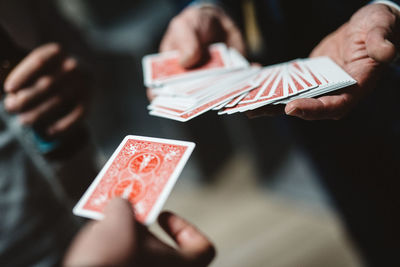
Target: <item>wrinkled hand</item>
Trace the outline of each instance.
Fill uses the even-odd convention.
[[[324,56],[328,56],[336,62],[358,82],[357,84],[326,96],[316,98],[300,99],[292,101],[285,106],[285,114],[294,116],[307,120],[341,119],[367,94],[375,88],[377,81],[380,77],[380,73],[385,65],[395,59],[397,52],[396,47],[399,43],[400,33],[400,28],[399,23],[400,13],[396,10],[381,4],[370,4],[357,11],[348,22],[322,40],[320,44],[312,51],[310,57]],[[251,117],[262,115],[268,111],[261,108],[252,112]]]
[[[216,254],[213,246],[204,235],[199,232],[195,227],[176,215],[169,213],[162,213],[159,218],[159,223],[166,233],[174,240],[178,247],[178,249],[173,248],[162,242],[156,237],[144,226],[135,221],[133,211],[129,202],[121,199],[113,199],[106,208],[105,213],[105,218],[101,221],[89,223],[77,236],[70,247],[64,260],[64,266],[167,266],[183,267],[190,266],[198,267],[207,266]]]
[[[4,85],[6,96],[4,102],[6,110],[11,113],[16,113],[21,123],[25,125],[39,125],[47,136],[53,136],[64,133],[73,128],[80,120],[84,114],[89,91],[89,86],[88,77],[79,68],[77,60],[67,55],[59,45],[55,43],[50,43],[41,46],[35,49],[18,64],[11,72],[6,79]]]
[[[218,42],[224,42],[229,46],[235,48],[244,55],[245,47],[242,34],[232,20],[223,10],[216,6],[210,5],[203,6],[190,6],[184,10],[171,21],[161,43],[160,50],[161,52],[173,50],[178,50],[181,55],[181,63],[183,67],[189,68],[202,63],[208,56],[208,46],[213,43]]]

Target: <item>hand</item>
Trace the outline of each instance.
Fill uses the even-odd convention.
[[[213,43],[218,42],[224,42],[229,46],[235,48],[244,55],[245,47],[242,35],[230,17],[223,11],[219,7],[211,5],[205,5],[203,6],[191,6],[187,8],[174,18],[170,23],[161,43],[160,50],[161,52],[173,50],[178,50],[181,55],[181,63],[183,67],[189,68],[202,63],[208,56],[208,46]]]
[[[204,235],[199,232],[195,227],[176,215],[169,213],[162,213],[159,218],[159,223],[166,233],[174,240],[178,247],[178,249],[173,248],[162,242],[156,237],[144,226],[135,221],[133,211],[130,203],[121,199],[113,199],[106,208],[104,220],[89,223],[77,236],[70,247],[64,260],[64,266],[173,266],[177,267],[192,266],[199,267],[208,265],[216,254],[213,246]]]
[[[338,64],[355,79],[357,80],[357,84],[325,96],[314,98],[307,98],[294,100],[287,104],[285,108],[285,114],[294,116],[307,120],[341,119],[367,94],[375,88],[377,81],[380,77],[380,73],[385,65],[395,59],[397,51],[396,47],[399,43],[400,34],[399,17],[399,12],[386,5],[378,4],[370,4],[357,11],[348,22],[343,25],[337,30],[323,39],[319,45],[312,52],[310,57],[324,56],[328,56]],[[262,108],[252,112],[251,116],[257,116],[269,111]]]
[[[84,114],[89,91],[89,83],[86,75],[81,70],[76,59],[66,55],[60,45],[53,43],[40,46],[34,50],[17,65],[6,78],[4,85],[6,96],[4,101],[5,109],[9,112],[18,114],[20,122],[25,125],[39,125],[47,136],[53,136],[64,133],[73,128],[80,120]]]

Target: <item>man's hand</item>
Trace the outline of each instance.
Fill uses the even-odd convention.
[[[47,136],[52,136],[64,133],[72,128],[84,115],[89,89],[89,83],[87,77],[79,68],[76,59],[66,55],[60,46],[54,43],[50,43],[41,46],[35,49],[16,66],[7,77],[4,86],[6,97],[4,101],[6,110],[9,112],[18,114],[19,119],[23,125],[39,125]]]
[[[64,266],[169,266],[182,267],[191,266],[198,267],[207,266],[212,260],[215,254],[214,248],[210,241],[193,226],[183,219],[171,213],[162,213],[159,218],[159,223],[164,230],[175,242],[178,249],[173,248],[162,242],[150,232],[147,228],[135,221],[133,211],[129,202],[121,199],[115,199],[110,202],[105,211],[105,218],[101,221],[89,223],[77,236],[71,245],[64,260]]]
[[[337,31],[326,37],[311,53],[311,57],[324,56],[329,56],[354,78],[359,82],[355,85],[340,91],[332,95],[324,96],[314,99],[299,99],[288,103],[285,109],[286,114],[309,120],[334,119],[339,119],[343,117],[369,92],[374,89],[384,63],[388,63],[395,59],[397,53],[396,46],[399,42],[400,33],[399,18],[399,12],[385,5],[379,4],[371,4],[362,8],[353,15],[349,22],[340,27]]]
[[[229,16],[221,9],[216,6],[208,5],[203,6],[191,6],[187,8],[174,18],[170,23],[161,43],[160,50],[161,52],[173,50],[178,50],[181,54],[181,63],[183,67],[189,68],[202,63],[208,56],[207,51],[209,45],[216,42],[224,42],[229,46],[235,48],[244,55],[245,47],[242,34]]]
[[[380,4],[370,4],[357,11],[348,22],[322,40],[320,44],[312,51],[310,57],[324,56],[328,56],[336,62],[358,82],[357,84],[326,96],[315,98],[299,99],[292,101],[285,106],[285,114],[295,116],[307,120],[341,119],[367,94],[374,89],[379,78],[382,68],[388,63],[395,59],[397,52],[396,47],[399,43],[400,33],[399,17],[400,12],[388,6]],[[268,107],[264,107],[247,114],[252,117],[268,114]]]

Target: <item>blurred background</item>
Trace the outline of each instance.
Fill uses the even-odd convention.
[[[195,141],[197,147],[166,204],[166,208],[178,213],[193,222],[213,240],[218,250],[218,255],[212,266],[287,266],[362,266],[361,262],[342,225],[329,198],[325,192],[309,159],[291,140],[281,118],[265,118],[250,120],[241,115],[219,116],[210,112],[187,123],[181,123],[149,116],[146,108],[148,104],[142,78],[141,60],[144,55],[157,52],[162,35],[168,25],[169,20],[183,8],[177,1],[159,0],[134,1],[128,0],[108,1],[104,0],[57,0],[61,12],[81,30],[87,41],[96,50],[100,81],[95,93],[89,122],[94,141],[100,149],[103,162],[107,159],[126,135],[131,134]],[[243,8],[251,57],[255,59],[262,53],[262,41],[259,37],[251,2],[246,0]],[[156,225],[153,230],[162,234]]]

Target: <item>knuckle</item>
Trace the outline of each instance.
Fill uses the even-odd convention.
[[[374,10],[371,14],[369,18],[369,21],[374,24],[382,24],[382,22],[389,22],[390,24],[395,22],[396,20],[396,16],[392,13],[387,10],[384,10],[380,9],[378,10]]]
[[[39,79],[37,83],[37,87],[40,92],[47,91],[52,86],[54,79],[50,76],[44,76],[40,78]]]

